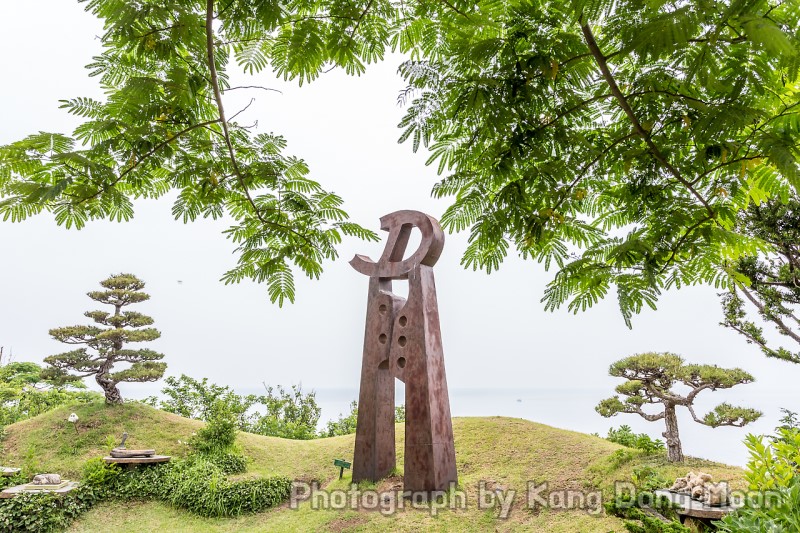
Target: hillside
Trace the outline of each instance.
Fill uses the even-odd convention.
[[[549,483],[544,498],[551,491],[569,490],[583,492],[589,499],[593,491],[602,490],[608,497],[616,480],[628,482],[635,467],[649,466],[669,480],[691,469],[708,471],[718,480],[729,479],[734,487],[741,487],[741,469],[694,459],[676,467],[658,459],[646,458],[600,438],[517,419],[495,418],[457,418],[453,420],[460,487],[464,492],[465,508],[441,509],[434,517],[429,505],[416,509],[407,503],[405,509],[386,516],[377,509],[314,510],[307,501],[296,510],[283,508],[235,519],[204,519],[156,502],[111,502],[100,504],[75,523],[71,531],[380,531],[459,530],[463,531],[514,530],[565,532],[624,531],[619,520],[589,512],[597,508],[596,500],[585,500],[584,509],[559,510],[531,508],[526,500],[527,483]],[[3,464],[21,466],[30,472],[57,472],[72,478],[78,477],[83,463],[90,458],[104,455],[124,430],[130,434],[128,446],[154,448],[160,453],[182,456],[188,451],[184,443],[203,424],[134,403],[111,408],[96,404],[57,410],[8,427],[3,443]],[[338,470],[331,464],[335,458],[351,459],[355,435],[306,441],[295,441],[242,433],[237,439],[246,454],[253,459],[246,476],[282,474],[298,480],[317,480],[328,490],[349,488],[349,478],[338,481]],[[498,509],[479,508],[479,488],[482,481],[487,493],[517,491],[507,519],[497,518]],[[400,476],[378,483],[379,496],[388,508],[389,491],[402,487]],[[398,470],[402,470],[404,425],[397,425]],[[76,428],[65,419],[73,410],[80,418]]]

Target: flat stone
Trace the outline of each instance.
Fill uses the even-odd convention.
[[[679,493],[667,490],[656,490],[655,494],[666,498],[683,508],[676,510],[679,515],[690,517],[712,519],[719,519],[736,510],[740,506],[733,503],[722,506],[710,506],[692,498],[686,493]]]
[[[168,462],[171,460],[171,456],[155,455],[144,457],[104,457],[103,459],[106,463],[123,464],[147,464]]]
[[[139,457],[149,457],[155,455],[155,449],[132,449],[116,448],[111,450],[110,456],[116,458]]]
[[[5,477],[10,477],[20,472],[20,468],[2,467],[0,467],[0,476]]]
[[[15,497],[23,493],[36,493],[47,492],[59,495],[65,494],[77,488],[81,484],[78,482],[66,481],[59,485],[60,488],[50,489],[49,486],[26,484],[5,488],[0,494],[0,499],[6,499]]]

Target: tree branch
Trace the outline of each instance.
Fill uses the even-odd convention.
[[[606,58],[602,53],[588,24],[581,19],[581,27],[586,42],[612,93],[631,122],[635,130],[643,139],[648,146],[652,156],[659,162],[683,185],[691,192],[706,209],[713,219],[717,216],[710,205],[666,158],[653,141],[649,133],[640,123],[626,98],[622,93],[609,69]]]
[[[231,160],[232,167],[248,203],[252,208],[257,219],[266,226],[289,232],[299,237],[313,247],[312,243],[303,235],[289,227],[266,220],[262,214],[260,209],[254,201],[246,184],[237,159],[231,139],[227,120],[225,114],[215,60],[213,23],[214,19],[213,12],[215,0],[206,0],[206,33],[207,59],[213,92],[219,115],[218,121],[222,126],[224,140]]]
[[[798,343],[800,343],[800,336],[796,333],[788,326],[776,315],[766,312],[765,306],[755,298],[743,284],[737,283],[738,286],[749,300],[759,311],[763,315],[769,315],[769,320],[776,324],[780,331],[791,338]]]

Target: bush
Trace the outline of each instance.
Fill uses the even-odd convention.
[[[284,477],[250,479],[231,482],[226,479],[223,470],[217,465],[202,457],[197,457],[143,468],[123,473],[113,484],[112,495],[127,499],[159,499],[167,502],[174,506],[204,517],[231,517],[250,512],[257,512],[274,506],[288,499],[291,489],[291,479]]]
[[[358,406],[357,401],[355,400],[350,403],[350,412],[346,417],[341,414],[337,420],[328,421],[326,429],[320,432],[320,437],[330,437],[355,433],[357,424]],[[405,422],[405,405],[399,405],[395,407],[395,423]]]
[[[225,404],[217,403],[212,410],[211,418],[205,427],[198,431],[189,443],[197,455],[217,466],[224,475],[244,473],[247,466],[247,459],[239,450],[235,443],[237,427],[235,414],[229,411]]]
[[[717,523],[720,530],[732,533],[744,533],[754,531],[766,531],[765,526],[769,524],[769,531],[774,533],[795,532],[800,530],[800,474],[797,469],[800,464],[800,430],[795,423],[787,423],[786,417],[791,418],[792,413],[785,410],[784,425],[776,429],[776,435],[768,440],[761,436],[747,435],[745,442],[751,458],[747,466],[746,478],[751,491],[742,508]]]
[[[214,416],[213,410],[221,407],[233,417],[239,430],[262,435],[305,440],[317,437],[316,427],[320,417],[321,410],[317,404],[314,391],[303,393],[301,385],[292,385],[290,392],[279,386],[275,388],[266,387],[266,395],[238,395],[232,389],[211,383],[205,378],[198,380],[182,374],[179,378],[169,377],[165,379],[167,386],[160,391],[166,396],[166,400],[159,401],[153,397],[146,399],[145,403],[169,412],[185,417],[208,421]]]
[[[659,439],[652,440],[646,433],[639,434],[635,434],[628,425],[621,425],[617,430],[610,428],[608,432],[607,440],[628,447],[642,450],[646,453],[651,454],[665,450],[664,442]]]
[[[624,494],[618,495],[616,499],[604,505],[606,512],[610,515],[622,518],[627,531],[631,533],[691,533],[690,529],[678,522],[678,516],[674,510],[676,506],[666,498],[658,497],[651,493],[640,493],[636,495]],[[650,507],[671,521],[666,523],[642,510],[639,505],[639,501],[651,503]]]

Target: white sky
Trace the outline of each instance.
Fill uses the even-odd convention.
[[[70,348],[49,338],[48,328],[87,322],[82,313],[96,306],[84,294],[112,272],[133,272],[146,281],[151,300],[138,309],[154,317],[163,337],[151,346],[165,353],[169,375],[184,373],[232,386],[254,388],[262,383],[288,385],[302,381],[304,388],[358,388],[368,280],[346,264],[355,252],[378,258],[384,244],[347,240],[340,248],[341,259],[328,265],[320,281],[297,280],[297,303],[280,309],[269,303],[265,287],[247,283],[226,287],[217,280],[234,262],[233,247],[220,232],[226,225],[204,220],[187,225],[171,220],[169,199],[138,205],[135,220],[125,223],[94,222],[82,231],[64,230],[47,213],[19,224],[0,223],[0,345],[13,350],[16,359],[35,361]],[[560,426],[604,433],[609,426],[625,423],[656,436],[663,430],[629,415],[606,421],[591,411],[598,400],[610,395],[618,380],[607,375],[608,364],[629,354],[645,351],[674,351],[693,362],[742,367],[757,376],[757,383],[707,395],[708,404],[729,401],[770,410],[751,431],[769,432],[778,418],[776,405],[800,410],[795,384],[799,367],[765,358],[733,332],[718,326],[722,314],[714,288],[698,287],[674,291],[661,298],[658,312],[647,311],[635,318],[633,331],[627,329],[618,313],[614,295],[585,314],[545,313],[539,300],[551,275],[538,263],[509,258],[498,273],[464,271],[458,264],[467,241],[465,235],[449,235],[436,274],[449,388],[465,388],[598,391],[596,399],[587,404],[585,422],[564,419]],[[341,195],[354,221],[377,230],[379,217],[397,209],[418,209],[438,218],[448,203],[429,198],[436,171],[423,165],[428,154],[413,154],[409,144],[397,145],[402,110],[395,101],[402,82],[394,72],[400,58],[392,58],[356,79],[334,71],[301,88],[274,80],[267,72],[251,82],[281,89],[284,93],[234,91],[225,101],[229,116],[253,97],[257,99],[242,122],[258,119],[261,131],[274,131],[288,138],[290,152],[308,161],[314,179]],[[58,108],[58,99],[102,95],[83,67],[99,49],[100,23],[73,1],[32,0],[3,3],[0,145],[39,131],[70,132],[78,122]],[[748,429],[697,429],[690,430],[703,439],[722,435],[740,442]],[[123,394],[134,394],[138,385],[122,385]]]

